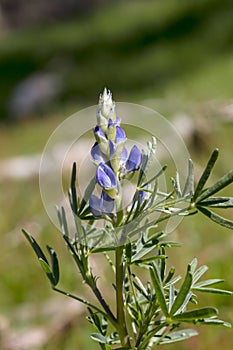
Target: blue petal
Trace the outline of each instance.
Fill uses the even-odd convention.
[[[97,141],[104,140],[102,141],[107,141],[106,137],[101,127],[97,125],[94,129],[94,134]]]
[[[100,206],[102,211],[107,214],[111,214],[114,209],[115,201],[109,196],[108,195],[105,191],[102,191],[100,202]]]
[[[102,153],[99,147],[99,144],[96,142],[93,146],[91,150],[91,155],[93,162],[97,163],[98,164],[103,162],[104,160],[103,154]]]
[[[142,204],[143,200],[144,201],[146,194],[146,192],[142,190],[141,189],[138,193],[139,197],[138,198],[140,204]]]
[[[126,171],[128,172],[132,172],[138,170],[141,164],[142,160],[142,153],[138,148],[137,146],[133,146],[133,147],[130,152],[129,157],[126,163]]]
[[[103,163],[102,163],[97,167],[96,176],[96,180],[99,185],[105,189],[112,189],[117,187],[117,181],[114,173],[112,169],[107,165]]]
[[[102,216],[102,212],[100,206],[100,198],[96,197],[98,196],[92,195],[91,194],[89,201],[89,203],[90,209],[93,215],[97,217],[101,217]]]
[[[128,152],[126,148],[124,147],[122,151],[121,156],[120,165],[123,166],[127,160],[128,158]]]
[[[116,126],[116,139],[115,141],[117,144],[122,142],[126,141],[126,135],[124,130],[118,126]]]
[[[115,144],[111,141],[109,141],[110,156],[111,159],[114,155],[116,151],[116,144]]]

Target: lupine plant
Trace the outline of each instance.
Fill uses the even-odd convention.
[[[51,247],[47,246],[50,261],[33,237],[24,230],[24,234],[34,250],[49,280],[53,290],[76,300],[86,305],[88,313],[87,319],[95,329],[91,337],[101,349],[136,350],[152,349],[157,345],[167,344],[187,339],[198,334],[193,327],[187,329],[187,325],[216,325],[230,327],[228,323],[217,318],[218,310],[214,307],[197,307],[199,293],[216,293],[231,296],[232,292],[215,287],[223,280],[218,278],[203,280],[202,277],[207,270],[207,265],[199,266],[196,257],[189,263],[184,278],[177,274],[174,267],[168,268],[168,251],[179,244],[172,241],[161,227],[162,223],[175,216],[190,216],[199,213],[203,214],[216,223],[233,230],[233,222],[215,213],[214,208],[233,208],[233,197],[215,196],[217,192],[233,182],[233,170],[209,187],[205,186],[219,153],[217,149],[213,151],[200,179],[194,185],[193,164],[189,159],[187,179],[182,189],[178,173],[171,181],[171,189],[166,193],[159,188],[159,178],[166,173],[166,165],[148,179],[147,170],[155,156],[156,142],[154,137],[149,141],[147,150],[141,150],[136,144],[128,150],[126,133],[121,126],[121,121],[116,112],[116,107],[110,92],[105,89],[99,100],[97,111],[97,124],[94,129],[95,142],[90,151],[90,159],[96,166],[95,175],[86,188],[83,198],[79,198],[76,183],[77,164],[73,164],[70,187],[68,191],[69,202],[72,211],[75,228],[75,236],[69,232],[69,224],[64,207],[56,208],[63,238],[84,282],[93,292],[95,299],[87,300],[57,287],[59,280],[59,263],[56,253]],[[89,256],[102,253],[111,269],[115,282],[108,287],[112,289],[111,298],[107,301],[100,290],[98,280],[99,276],[94,275]],[[123,184],[125,180],[133,182],[134,189],[129,201],[125,200],[125,188]]]

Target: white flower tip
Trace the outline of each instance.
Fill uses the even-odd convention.
[[[112,99],[112,94],[110,90],[107,90],[107,88],[104,88],[103,93],[99,98],[99,106],[97,112],[97,114],[101,113],[102,117],[106,118],[107,119],[112,118],[110,119],[115,120],[116,117],[115,112],[115,104],[113,100]]]

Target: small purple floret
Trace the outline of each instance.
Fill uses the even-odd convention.
[[[96,180],[99,185],[104,189],[109,190],[107,189],[112,189],[117,187],[117,181],[115,175],[113,171],[107,164],[102,163],[97,167],[96,174]]]
[[[96,142],[93,146],[91,150],[91,156],[93,161],[98,164],[104,162],[104,157],[101,151],[98,143]]]
[[[126,170],[127,173],[136,171],[137,170],[138,170],[141,164],[142,160],[142,153],[137,146],[133,146],[131,150],[127,161],[125,166]]]
[[[117,126],[116,127],[116,141],[115,139],[116,144],[118,144],[126,141],[126,136],[125,132],[121,127]]]
[[[89,203],[90,209],[93,215],[97,217],[102,217],[103,215],[104,214],[102,213],[110,215],[114,209],[115,201],[105,192],[103,190],[100,198],[95,195],[91,195],[89,201]]]

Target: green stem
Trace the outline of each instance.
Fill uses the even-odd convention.
[[[64,295],[69,297],[82,303],[91,308],[95,310],[107,318],[114,326],[116,325],[111,316],[107,313],[106,313],[99,308],[88,301],[79,297],[68,292],[66,292],[60,289],[53,286],[52,289],[57,292]]]
[[[130,342],[126,326],[126,321],[125,317],[124,304],[123,290],[124,284],[124,276],[123,255],[123,246],[120,246],[116,247],[116,256],[115,254],[116,260],[115,259],[116,269],[116,297],[117,317],[118,331],[120,340],[122,346],[129,346],[130,348]]]

